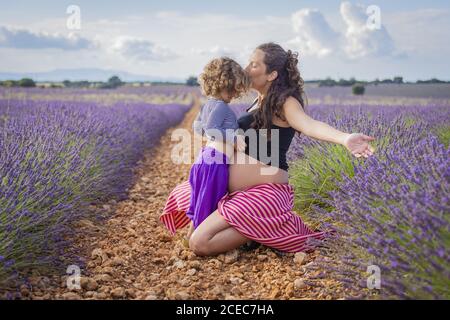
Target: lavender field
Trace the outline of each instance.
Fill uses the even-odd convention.
[[[191,88],[155,88],[119,90],[113,92],[97,90],[2,89],[0,103],[0,283],[20,276],[31,270],[48,272],[66,264],[67,259],[78,261],[75,253],[70,250],[72,236],[76,231],[71,224],[85,218],[97,220],[107,217],[93,216],[90,207],[114,200],[119,201],[127,197],[127,191],[134,181],[133,170],[145,151],[153,147],[167,129],[179,123],[192,105]],[[174,102],[160,103],[162,99]]]
[[[314,268],[322,270],[321,276],[332,277],[342,282],[355,293],[355,297],[366,298],[375,297],[405,299],[448,299],[450,295],[450,258],[448,249],[450,244],[450,157],[450,110],[447,102],[434,100],[427,105],[382,105],[371,104],[309,105],[311,116],[346,132],[363,132],[376,138],[374,155],[368,159],[358,159],[350,156],[343,147],[299,136],[295,137],[287,159],[291,162],[290,181],[296,188],[296,207],[304,219],[317,227],[337,231],[321,250],[322,254]],[[381,290],[368,290],[367,280],[374,265],[381,272]]]
[[[309,279],[311,285],[323,278],[335,279],[345,285],[355,297],[365,298],[428,299],[450,299],[449,247],[450,243],[450,173],[449,169],[450,115],[450,101],[445,98],[416,98],[405,96],[372,96],[354,97],[343,89],[311,88],[307,90],[309,104],[305,110],[313,117],[346,132],[363,132],[376,138],[374,155],[368,159],[354,158],[341,146],[311,139],[297,132],[288,154],[290,182],[295,188],[295,209],[312,227],[336,231],[326,243],[321,244],[319,256],[310,268],[322,271],[319,277]],[[110,217],[96,214],[91,207],[112,201],[120,201],[128,198],[128,191],[135,181],[134,170],[146,150],[150,150],[169,127],[176,126],[192,106],[192,93],[198,94],[199,90],[181,86],[177,87],[121,88],[114,91],[66,89],[0,89],[0,283],[19,278],[32,271],[46,274],[75,263],[83,266],[83,261],[72,248],[76,222],[87,218],[101,224]],[[382,290],[368,290],[366,281],[369,266],[380,268]],[[251,95],[231,105],[237,115],[241,114],[255,95]]]

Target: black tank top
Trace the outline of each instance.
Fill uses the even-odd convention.
[[[279,148],[278,152],[279,156],[279,168],[287,171],[289,167],[286,160],[286,154],[296,131],[291,127],[282,127],[272,124],[270,129],[279,129]],[[249,137],[245,135],[245,141],[247,145],[245,151],[246,154],[268,165],[276,166],[276,163],[272,164],[271,165],[271,161],[265,162],[260,159],[259,148],[260,139],[266,142],[267,146],[267,156],[270,157],[271,153],[271,141],[268,141],[266,136],[261,135],[258,128],[257,130],[256,128],[257,146],[256,154],[254,154],[254,149],[250,154],[249,141]],[[251,124],[254,120],[254,115],[256,110],[249,112],[247,111],[253,107],[253,106],[257,101],[256,99],[248,109],[247,107],[245,114],[239,117],[238,120],[239,128],[245,131],[249,129]]]

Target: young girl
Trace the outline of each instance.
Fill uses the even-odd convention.
[[[203,147],[190,171],[189,180],[192,189],[189,209],[186,214],[192,220],[187,236],[184,240],[184,246],[189,247],[189,238],[193,232],[209,214],[216,210],[219,200],[227,193],[228,185],[228,168],[234,149],[244,152],[246,144],[242,135],[238,135],[235,131],[239,128],[236,116],[228,104],[234,98],[239,97],[249,89],[250,81],[248,76],[238,63],[227,57],[213,59],[207,64],[199,78],[203,94],[209,98],[202,107],[193,124],[194,132],[200,135],[205,134],[207,141],[206,146]],[[231,148],[226,146],[231,144]]]

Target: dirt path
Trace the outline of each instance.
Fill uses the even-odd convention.
[[[180,240],[187,230],[183,230],[172,238],[159,219],[169,192],[178,184],[188,178],[190,165],[174,165],[170,157],[171,148],[176,142],[171,142],[171,133],[177,128],[185,128],[191,130],[191,126],[200,106],[198,99],[195,105],[186,115],[184,120],[175,128],[171,128],[161,137],[159,146],[147,153],[136,173],[140,178],[130,191],[130,199],[117,203],[114,207],[104,206],[104,210],[114,210],[112,217],[105,226],[96,226],[86,221],[80,223],[82,230],[78,245],[88,256],[87,270],[82,270],[81,290],[70,291],[65,285],[66,281],[65,277],[56,280],[62,284],[59,288],[52,288],[41,278],[34,279],[36,286],[27,296],[39,299],[208,299],[335,299],[339,297],[341,290],[333,281],[324,281],[327,291],[320,287],[310,287],[303,282],[309,275],[305,268],[305,264],[311,263],[316,253],[308,255],[298,254],[290,254],[280,257],[265,246],[251,252],[236,251],[215,257],[197,257],[190,250],[183,247]]]

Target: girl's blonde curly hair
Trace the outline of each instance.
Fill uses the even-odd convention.
[[[216,58],[210,61],[204,68],[199,77],[199,81],[204,95],[216,97],[220,96],[220,91],[225,90],[235,98],[239,98],[249,90],[250,84],[250,78],[241,66],[237,62],[230,58],[226,57],[219,58]]]

